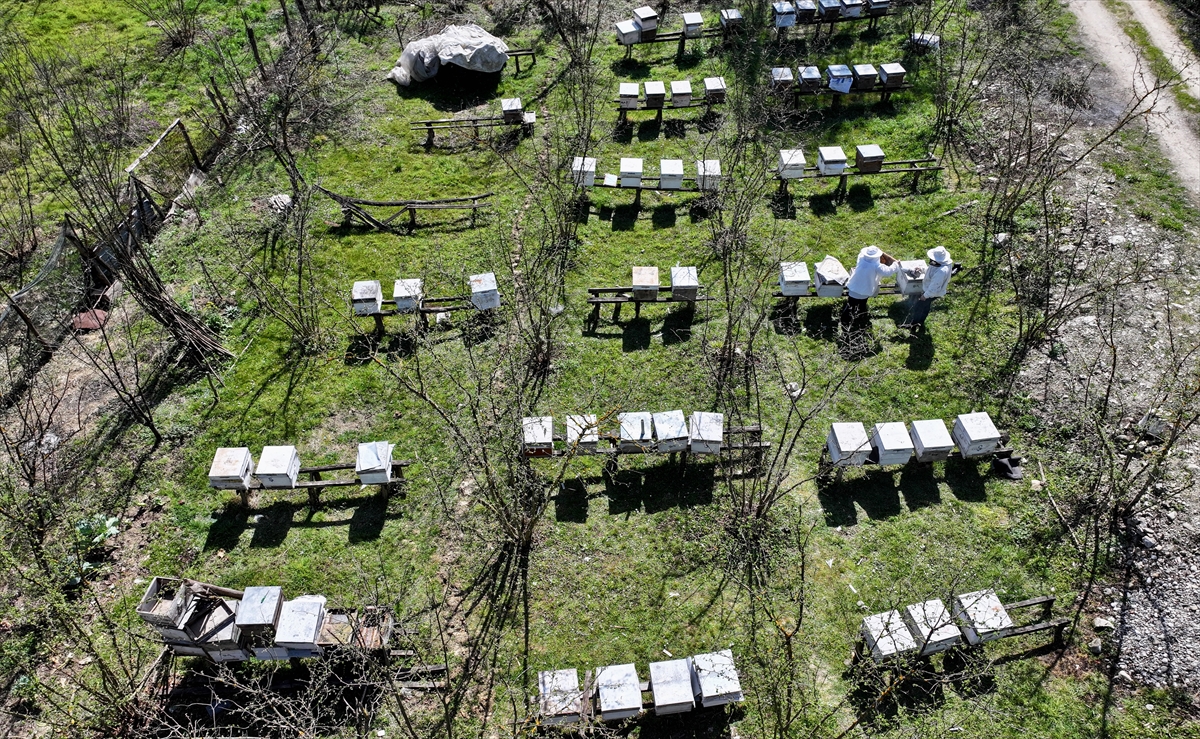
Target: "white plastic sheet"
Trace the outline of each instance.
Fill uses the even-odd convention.
[[[442,64],[450,63],[475,71],[491,73],[501,71],[508,59],[508,48],[504,41],[488,33],[474,24],[448,26],[439,34],[411,42],[406,45],[399,60],[387,78],[403,86],[429,79],[436,75]]]

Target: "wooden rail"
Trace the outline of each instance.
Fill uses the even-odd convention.
[[[621,99],[617,98],[612,101],[617,104],[618,118],[618,124],[628,124],[628,112],[654,111],[656,115],[655,120],[661,122],[665,110],[684,110],[692,108],[710,108],[724,103],[725,97],[723,96],[719,99],[711,100],[706,96],[692,96],[688,105],[672,105],[669,100],[665,100],[662,105],[650,106],[644,96],[637,99],[637,107],[633,108],[623,107]]]
[[[506,120],[503,116],[494,116],[463,118],[438,119],[414,121],[410,123],[410,130],[417,131],[422,130],[426,131],[425,148],[432,148],[434,141],[434,131],[443,130],[469,128],[473,129],[476,141],[480,138],[479,128],[507,127],[512,128],[519,128],[526,134],[531,133],[536,119],[531,112],[528,119],[522,112],[522,119],[515,121]]]
[[[834,192],[840,202],[847,194],[848,177],[896,174],[913,174],[911,192],[915,194],[918,190],[920,178],[923,173],[941,171],[945,168],[938,164],[935,156],[920,159],[885,161],[878,171],[864,171],[858,168],[848,169],[838,174],[822,174],[817,167],[806,167],[803,171],[813,174],[804,174],[798,177],[786,178],[776,175],[779,182],[778,194],[786,197],[789,192],[789,181],[796,180],[839,178],[838,184]],[[934,166],[922,167],[917,165],[933,162]]]
[[[606,305],[614,305],[611,322],[615,323],[619,321],[622,305],[629,303],[635,304],[635,318],[639,317],[642,303],[682,303],[693,309],[696,302],[714,300],[710,297],[699,295],[693,299],[677,298],[672,295],[670,286],[658,286],[659,294],[653,299],[637,299],[632,296],[633,286],[628,287],[600,288],[588,288],[589,297],[586,302],[593,307],[587,323],[588,330],[595,331],[599,324],[601,306]],[[609,294],[613,297],[601,297]]]
[[[648,442],[646,446],[622,446],[619,436],[611,434],[599,434],[599,441],[611,445],[606,447],[598,444],[594,447],[579,444],[567,449],[557,448],[550,450],[525,450],[524,455],[530,459],[545,458],[559,458],[571,456],[598,456],[606,458],[606,464],[615,467],[618,457],[626,455],[644,455],[667,454],[671,464],[675,463],[677,453],[681,470],[686,468],[692,452],[686,448],[678,452],[659,451],[656,442]],[[747,464],[749,470],[755,473],[761,468],[763,457],[772,444],[762,441],[762,426],[755,424],[747,426],[737,426],[726,428],[723,433],[725,439],[719,454],[706,456],[731,456],[731,452],[741,452],[741,461]],[[552,441],[565,443],[567,439],[561,434],[553,434]],[[744,441],[732,441],[729,437],[745,437]]]
[[[298,480],[294,487],[264,487],[257,478],[253,479],[246,489],[239,491],[243,508],[249,508],[249,492],[256,490],[306,490],[308,494],[309,507],[314,510],[320,506],[320,492],[327,487],[343,487],[373,485],[379,485],[379,492],[386,500],[407,482],[404,477],[404,468],[413,464],[411,461],[395,461],[391,463],[392,473],[392,481],[386,484],[364,483],[357,477],[350,479],[323,479],[322,473],[356,469],[355,463],[304,467],[300,467],[299,474],[308,476],[309,480]]]
[[[493,197],[494,192],[487,192],[479,195],[431,200],[378,201],[349,197],[332,192],[320,186],[316,188],[338,203],[343,216],[342,226],[346,226],[357,220],[374,229],[388,232],[399,233],[393,223],[404,214],[408,214],[407,232],[411,234],[417,227],[416,214],[417,210],[440,210],[459,209],[471,211],[471,228],[476,226],[476,213],[480,209],[491,205],[483,200]],[[396,208],[395,212],[387,216],[375,217],[365,208]]]
[[[374,335],[378,338],[385,335],[384,318],[398,315],[415,314],[419,320],[418,328],[422,331],[427,331],[429,326],[428,316],[443,313],[449,313],[466,310],[478,310],[470,300],[470,295],[459,296],[437,297],[422,298],[418,307],[415,311],[398,311],[394,308],[380,311],[369,314],[353,314],[357,318],[371,317],[375,323]],[[381,304],[395,306],[395,299],[383,299]]]

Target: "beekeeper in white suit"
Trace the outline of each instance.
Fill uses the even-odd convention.
[[[847,284],[848,299],[842,313],[841,320],[843,327],[861,328],[869,321],[867,300],[878,293],[881,280],[885,278],[894,277],[898,271],[899,263],[889,258],[890,264],[880,263],[884,253],[877,246],[868,246],[859,252],[856,265]]]
[[[923,292],[919,295],[911,295],[909,299],[907,320],[901,328],[907,328],[913,333],[924,332],[925,322],[936,299],[945,296],[954,266],[950,253],[943,245],[926,251],[930,263],[923,280]]]

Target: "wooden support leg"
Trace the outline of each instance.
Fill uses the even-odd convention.
[[[633,204],[634,208],[640,210],[641,204],[642,188],[638,187],[635,192],[635,198]]]
[[[633,46],[632,44],[627,45],[624,59],[627,60],[631,59]]]
[[[848,174],[844,173],[839,176],[839,182],[836,193],[839,201],[844,200],[847,193],[847,186]]]
[[[242,508],[249,509],[249,489],[244,489],[239,491],[240,500]]]
[[[427,132],[425,144],[425,148],[431,148],[434,143],[434,130],[431,125],[427,125]]]
[[[423,333],[429,330],[429,326],[428,317],[426,313],[420,310],[418,311],[419,323],[419,330]]]
[[[597,302],[593,307],[589,320],[589,326],[594,332],[598,327],[601,304]]]
[[[410,206],[409,211],[409,224],[408,229],[410,234],[415,231],[417,225],[416,218],[416,209]]]
[[[615,303],[612,318],[612,322],[615,323],[619,322],[621,311],[622,303]]]
[[[518,75],[519,75],[521,71],[520,64],[520,56],[515,56],[514,58],[516,65],[516,71]]]
[[[919,182],[921,173],[918,171],[914,171],[913,176],[912,186],[911,190],[914,195],[918,193],[919,187]]]
[[[624,107],[618,109],[618,124],[623,125],[627,124],[627,111]]]
[[[677,52],[677,56],[682,57],[685,52],[685,47],[686,37],[682,35],[680,36]]]
[[[661,126],[663,119],[663,109],[659,107],[656,111],[656,115],[655,122]]]
[[[383,321],[383,315],[377,313],[372,315],[375,326],[374,335],[377,340],[382,338],[384,336],[385,332]]]
[[[320,495],[323,488],[319,487],[310,487],[308,489],[309,509],[313,511],[320,507]],[[311,481],[320,481],[322,478],[319,471],[313,471],[309,473]]]
[[[476,218],[478,210],[477,205],[477,200],[473,199],[472,201],[471,216],[471,228],[475,228],[476,224]]]
[[[641,301],[634,301],[635,309],[635,319],[640,318],[640,313]]]

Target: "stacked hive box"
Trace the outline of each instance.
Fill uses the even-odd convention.
[[[491,272],[469,276],[469,281],[471,293],[470,299],[475,308],[482,311],[495,309],[500,306],[500,299],[495,274]]]
[[[632,269],[632,297],[636,300],[652,301],[657,299],[659,288],[659,272],[657,267],[645,266],[639,266]]]
[[[684,173],[684,165],[683,160],[677,159],[664,159],[660,161],[660,174],[659,187],[662,189],[678,189],[682,188]]]
[[[725,101],[727,89],[725,81],[723,77],[709,77],[704,79],[705,93],[705,101],[709,104],[719,104]]]
[[[783,262],[780,266],[780,290],[785,297],[797,297],[809,294],[810,276],[806,262]]]
[[[637,109],[638,105],[639,91],[639,87],[637,83],[633,82],[621,82],[619,86],[618,96],[619,100],[619,107],[623,109]]]
[[[574,669],[543,671],[538,673],[539,699],[540,711],[543,722],[552,725],[575,723],[580,720],[582,709],[582,694],[579,688],[578,672]]]
[[[548,416],[544,417],[527,417],[523,419],[523,451],[528,456],[551,456],[553,452],[553,417]]]
[[[720,160],[699,160],[696,162],[697,172],[697,184],[699,189],[705,191],[710,191],[718,189],[721,176],[721,169]]]
[[[815,267],[816,281],[816,296],[821,297],[841,297],[845,286],[849,279],[849,274],[837,259],[827,254]]]
[[[794,75],[792,69],[788,67],[775,67],[770,70],[771,89],[778,92],[785,92],[791,89],[794,81]]]
[[[253,469],[253,461],[249,449],[244,447],[232,448],[221,447],[216,450],[208,475],[209,485],[214,488],[244,491],[250,488]]]
[[[684,26],[683,34],[687,38],[696,38],[701,36],[703,24],[703,17],[700,13],[692,12],[683,13],[682,18]]]
[[[881,147],[874,144],[856,146],[856,167],[859,172],[864,173],[875,173],[881,171],[885,156]]]
[[[904,424],[897,422],[879,423],[874,426],[872,437],[872,443],[880,465],[887,465],[906,464],[912,457],[914,450],[914,445]]]
[[[810,23],[815,19],[817,10],[815,0],[798,0],[794,3],[796,8],[796,19],[798,23]]]
[[[649,412],[627,412],[618,414],[619,432],[619,450],[630,452],[641,451],[649,451],[654,449],[652,416]]]
[[[854,18],[861,17],[865,5],[864,0],[840,0],[841,4],[840,13],[843,17],[847,17]]]
[[[193,646],[185,628],[192,613],[195,597],[182,580],[173,578],[154,577],[149,583],[142,599],[136,609],[140,617],[158,633],[165,643],[178,653],[176,646],[192,650],[190,656],[199,656],[204,652]]]
[[[827,438],[827,447],[832,463],[838,466],[862,466],[866,461],[871,449],[870,442],[862,423],[833,423]]]
[[[927,656],[950,648],[958,644],[962,637],[944,603],[939,599],[935,599],[907,606],[903,614],[904,620],[920,650],[921,656]]]
[[[615,25],[616,35],[618,44],[627,46],[637,43],[641,37],[640,31],[635,22],[631,19],[619,21]]]
[[[671,92],[671,101],[672,107],[687,107],[691,105],[692,88],[689,80],[677,80],[671,82],[670,88]]]
[[[241,645],[240,631],[236,625],[236,615],[239,605],[239,601],[214,598],[199,600],[196,612],[187,625],[186,630],[193,643],[199,646],[207,657],[216,662],[242,661],[250,658],[250,652]]]
[[[899,87],[903,84],[906,73],[905,69],[900,63],[885,63],[880,66],[880,78],[885,89],[893,89]]]
[[[423,281],[417,277],[410,279],[398,279],[394,281],[393,296],[397,313],[402,314],[419,312],[423,295]]]
[[[825,21],[830,22],[836,20],[839,16],[841,12],[841,5],[840,0],[818,0],[818,10],[820,18]]]
[[[861,634],[869,649],[874,660],[879,661],[895,658],[918,651],[918,646],[899,612],[894,610],[869,616],[862,620]]]
[[[596,415],[584,414],[582,415],[566,415],[566,437],[568,445],[583,450],[594,450],[598,447],[599,435]]]
[[[817,165],[819,172],[823,175],[839,175],[843,173],[845,169],[847,161],[846,155],[841,147],[832,146],[818,147],[818,156]]]
[[[655,435],[657,442],[657,451],[661,453],[672,453],[686,450],[688,443],[688,430],[684,415],[681,410],[653,413],[653,420]]]
[[[890,0],[867,0],[867,10],[870,16],[878,16],[886,14],[889,8]]]
[[[911,295],[921,294],[924,289],[924,279],[927,270],[926,263],[921,260],[902,260],[899,264],[899,269],[897,273],[897,286],[901,294]]]
[[[655,715],[665,715],[686,712],[692,710],[694,703],[689,665],[685,658],[667,661],[650,663],[649,668],[650,675],[649,686],[653,696]]]
[[[791,149],[789,150],[780,150],[779,154],[778,169],[778,176],[782,179],[796,179],[802,177],[807,162],[801,149]]]
[[[658,109],[663,108],[666,96],[666,89],[665,84],[661,81],[648,81],[644,83],[645,97],[645,104],[647,108],[654,109]],[[636,103],[633,107],[636,107]]]
[[[382,301],[382,293],[380,281],[355,281],[352,288],[352,307],[354,314],[363,316],[376,314],[381,311]]]
[[[772,4],[773,25],[777,30],[794,26],[796,22],[796,13],[795,8],[791,2],[781,1]]]
[[[320,656],[323,651],[317,642],[324,619],[325,596],[314,595],[306,595],[287,601],[282,604],[276,625],[275,646],[286,649],[288,658]]]
[[[723,439],[723,414],[707,412],[694,412],[689,419],[689,448],[691,452],[698,454],[718,454],[721,450]]]
[[[522,123],[524,120],[524,114],[523,105],[521,100],[518,96],[517,98],[506,98],[501,100],[502,120],[506,123]]]
[[[259,462],[255,472],[255,476],[264,488],[284,489],[295,488],[299,472],[300,462],[297,450],[294,446],[265,446],[261,452]]]
[[[391,482],[393,445],[385,440],[358,444],[355,471],[360,481],[365,484],[387,484]]]
[[[641,41],[653,41],[656,37],[658,15],[653,9],[648,6],[642,6],[633,11],[634,16],[633,20],[639,31]]]
[[[855,64],[852,69],[854,82],[853,89],[858,90],[869,90],[875,87],[878,77],[877,71],[873,65],[869,64]]]
[[[834,91],[840,93],[848,93],[852,89],[854,81],[854,76],[852,71],[848,65],[831,65],[827,67],[826,74],[829,88]]]
[[[821,89],[822,85],[822,76],[819,68],[814,66],[801,67],[799,72],[800,78],[799,82],[801,90],[808,91],[817,91]]]
[[[733,656],[731,650],[722,650],[717,652],[702,654],[691,657],[693,692],[696,700],[701,706],[707,708],[743,701],[739,677],[734,665]]]
[[[980,412],[959,415],[956,419],[953,429],[953,437],[961,454],[965,458],[988,455],[999,449],[1001,435],[994,425],[987,413]]]
[[[988,589],[956,596],[954,600],[954,613],[969,644],[976,645],[1006,636],[1014,624],[993,590]]]
[[[621,187],[627,187],[636,188],[641,186],[641,180],[643,172],[643,160],[640,158],[620,158],[620,183]]]
[[[274,644],[276,626],[283,601],[281,586],[253,586],[245,589],[235,622],[245,640],[246,645],[252,650],[255,657],[261,660],[287,659],[287,650]]]
[[[693,301],[697,300],[699,286],[697,268],[692,266],[677,267],[671,267],[671,288],[672,298],[678,300]]]
[[[596,171],[596,159],[589,157],[574,157],[572,165],[572,174],[574,183],[578,186],[589,188],[594,186]]]
[[[722,9],[719,14],[721,28],[727,31],[731,31],[740,28],[743,21],[743,17],[739,10],[735,9]]]
[[[601,721],[607,722],[620,720],[637,716],[642,710],[642,697],[639,680],[634,663],[604,667],[597,671],[595,681]]]
[[[917,461],[924,462],[945,461],[953,450],[954,442],[948,431],[944,422],[939,419],[913,421],[910,425],[910,434],[914,445]]]

